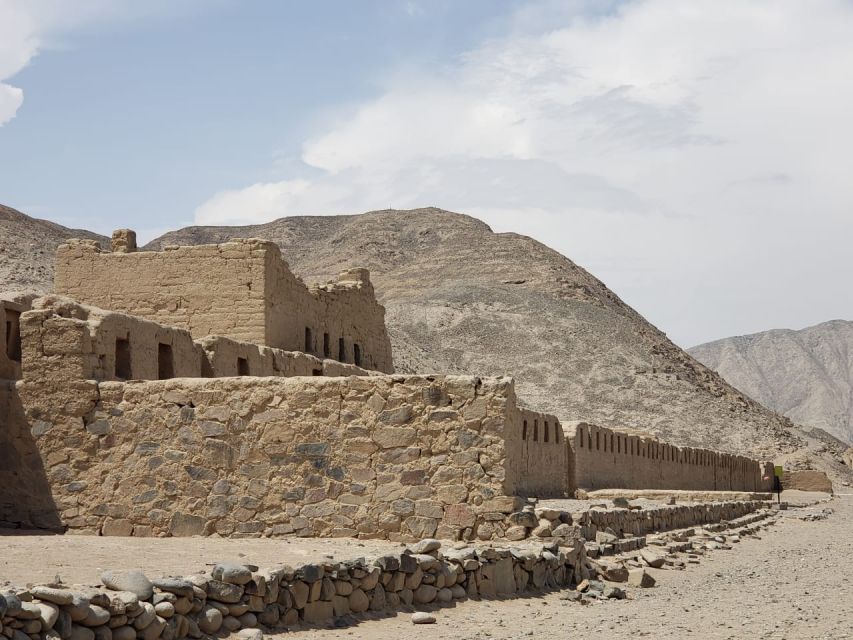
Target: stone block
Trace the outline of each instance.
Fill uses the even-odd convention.
[[[302,618],[305,623],[319,623],[329,620],[335,616],[334,606],[332,602],[319,600],[307,603],[302,610]]]

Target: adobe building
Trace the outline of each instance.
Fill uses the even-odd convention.
[[[308,287],[291,272],[276,243],[255,239],[236,239],[222,244],[167,248],[162,251],[137,251],[134,232],[120,229],[113,236],[112,251],[103,251],[95,241],[74,241],[59,246],[56,257],[55,292],[78,302],[187,330],[196,339],[215,335],[289,351],[297,351],[385,373],[393,373],[391,346],[384,322],[384,309],[376,300],[367,269],[351,269],[340,274],[336,281]]]
[[[113,251],[104,251],[90,241],[71,241],[57,248],[55,296],[0,295],[0,313],[7,332],[0,364],[0,526],[66,529],[102,535],[345,536],[407,540],[433,536],[449,539],[524,539],[538,524],[529,511],[534,499],[572,496],[577,489],[685,489],[707,491],[768,491],[768,463],[707,450],[676,447],[650,438],[561,419],[520,406],[511,378],[430,374],[394,376],[389,336],[366,269],[349,269],[337,282],[308,288],[290,272],[274,243],[251,239],[153,252],[136,251],[133,233],[123,230],[114,234]]]

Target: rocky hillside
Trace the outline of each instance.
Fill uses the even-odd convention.
[[[835,320],[800,330],[776,330],[719,340],[692,348],[689,352],[707,366],[717,371],[727,380],[763,404],[789,417],[797,423],[820,428],[849,443],[853,443],[853,321]]]
[[[704,446],[765,457],[786,457],[794,466],[812,463],[839,476],[846,468],[836,463],[844,447],[818,430],[808,434],[727,384],[720,376],[686,354],[588,272],[536,240],[513,233],[494,234],[485,223],[467,216],[432,208],[407,211],[381,211],[352,216],[290,217],[262,225],[239,227],[190,227],[166,234],[144,247],[152,251],[166,245],[221,242],[234,237],[262,237],[278,243],[294,271],[308,282],[330,278],[348,266],[369,267],[378,294],[386,309],[398,372],[466,372],[486,375],[513,374],[520,396],[527,405],[557,414],[565,420],[585,419],[607,426],[646,430],[679,444]]]
[[[356,216],[294,217],[249,227],[192,227],[169,233],[149,244],[151,250],[167,245],[219,242],[234,237],[259,237],[277,241],[294,270],[307,281],[324,280],[349,265],[368,266],[387,315],[398,371],[455,371],[482,374],[511,374],[517,377],[518,393],[527,404],[568,419],[586,419],[608,426],[641,428],[678,443],[707,446],[765,456],[796,452],[809,443],[813,449],[831,449],[836,458],[837,446],[817,441],[793,427],[792,423],[728,385],[721,377],[692,358],[616,296],[603,283],[565,257],[532,239],[512,233],[494,234],[486,224],[474,218],[437,209],[379,211]]]
[[[96,239],[103,242],[108,241],[104,237],[84,230],[70,229],[48,221],[32,218],[14,209],[0,205],[0,288],[8,290],[12,289],[31,290],[45,292],[51,290],[54,270],[53,259],[56,246],[65,240],[72,237]]]

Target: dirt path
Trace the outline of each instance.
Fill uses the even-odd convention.
[[[787,512],[775,525],[762,532],[762,539],[746,539],[729,551],[719,549],[685,571],[652,570],[659,583],[654,589],[631,589],[633,600],[611,600],[585,606],[560,600],[558,592],[541,597],[499,601],[467,602],[435,611],[437,625],[413,626],[407,613],[387,619],[363,621],[346,629],[306,630],[297,636],[319,640],[364,638],[394,640],[416,636],[421,640],[453,637],[458,639],[563,638],[585,637],[600,638],[700,638],[704,640],[754,638],[814,638],[839,640],[853,637],[853,543],[853,495],[843,495],[813,510],[831,507],[836,513],[824,520],[806,522],[794,517],[798,511]]]

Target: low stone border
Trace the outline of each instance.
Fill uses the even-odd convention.
[[[715,502],[702,504],[664,505],[657,507],[638,509],[631,508],[630,504],[625,508],[593,508],[573,515],[573,522],[580,527],[580,536],[588,540],[594,540],[598,531],[609,529],[617,533],[620,538],[628,534],[639,536],[654,532],[670,530],[734,520],[754,512],[767,506],[767,502],[757,501],[741,501],[739,502]]]
[[[509,595],[553,589],[579,583],[598,574],[612,580],[628,580],[628,570],[588,560],[586,537],[615,526],[623,536],[631,529],[659,526],[661,531],[716,522],[716,529],[761,518],[761,513],[753,513],[764,503],[716,503],[708,505],[679,505],[637,511],[627,508],[604,510],[593,509],[575,515],[577,524],[567,512],[549,509],[523,512],[539,521],[537,535],[547,534],[551,538],[537,543],[530,540],[508,547],[477,547],[459,543],[444,550],[438,540],[426,539],[396,554],[350,561],[306,564],[296,568],[281,566],[263,569],[250,565],[219,563],[208,573],[149,580],[140,569],[102,573],[103,587],[68,586],[60,584],[34,586],[0,595],[0,634],[11,640],[179,640],[233,632],[251,635],[251,630],[287,628],[302,623],[321,623],[352,613],[399,610],[404,606],[443,603],[470,598]]]
[[[400,609],[404,605],[423,605],[483,596],[510,595],[565,586],[588,577],[583,541],[576,539],[506,548],[461,546],[442,551],[440,541],[427,539],[397,554],[366,560],[303,565],[297,568],[282,566],[261,570],[252,565],[216,564],[210,573],[150,580],[139,570],[103,573],[101,588],[56,585],[36,586],[0,596],[0,633],[11,640],[178,640],[246,629],[289,627],[301,623],[319,623],[352,613]]]

